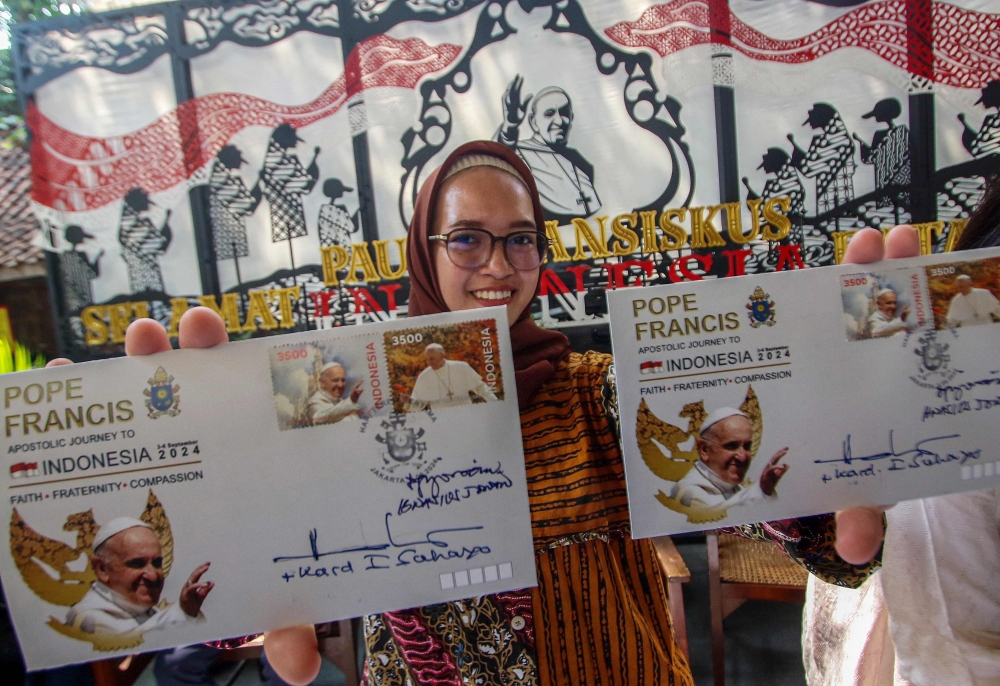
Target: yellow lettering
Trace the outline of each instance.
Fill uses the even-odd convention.
[[[717,228],[714,224],[715,217],[724,205],[690,208],[691,218],[691,248],[695,249],[725,246],[725,241],[718,232]],[[705,210],[709,211],[706,217],[702,215]]]
[[[324,282],[324,286],[337,286],[340,282],[336,272],[346,267],[349,261],[349,255],[347,250],[337,244],[333,246],[325,246],[320,248]]]
[[[926,255],[931,253],[932,249],[933,235],[940,237],[944,231],[944,221],[937,221],[935,222],[912,224],[917,229],[921,255]]]
[[[111,343],[123,343],[125,339],[125,333],[129,324],[131,323],[133,310],[132,303],[128,302],[109,306]]]
[[[274,289],[267,291],[269,298],[273,301],[277,301],[279,305],[280,328],[293,328],[295,324],[292,312],[292,301],[300,299],[301,291],[300,286],[296,286],[287,288]]]
[[[85,343],[89,346],[97,346],[105,344],[108,339],[108,328],[105,320],[108,310],[108,306],[91,306],[84,308],[81,312],[81,320],[85,330]]]
[[[559,224],[557,220],[545,221],[545,233],[547,237],[551,242],[550,248],[553,262],[557,262],[570,261],[570,257],[565,247],[558,229]]]
[[[351,249],[351,260],[348,269],[346,283],[351,284],[355,284],[363,282],[376,282],[379,280],[378,273],[368,251],[368,246],[367,242],[353,243]],[[362,272],[362,279],[357,279],[356,275],[359,270]]]
[[[400,257],[399,267],[394,271],[391,267],[388,248],[389,240],[376,240],[372,242],[375,252],[378,273],[383,280],[396,280],[400,279],[405,275],[407,270],[406,251],[406,238],[398,238],[394,240],[397,245]]]
[[[632,254],[639,247],[639,237],[632,229],[636,227],[638,223],[638,215],[635,211],[630,214],[622,214],[615,217],[611,225],[612,232],[616,240],[612,253],[615,256],[624,256]],[[654,234],[654,245],[655,243],[655,232]]]
[[[660,247],[660,251],[677,250],[685,246],[688,240],[688,235],[685,229],[678,223],[684,221],[688,211],[686,207],[668,209],[661,214],[659,224],[663,237]],[[671,220],[676,218],[676,222]]]
[[[178,297],[170,299],[171,307],[171,317],[168,329],[168,336],[173,338],[178,336],[179,322],[183,314],[188,310],[189,306],[187,297]]]
[[[764,205],[763,214],[765,221],[769,223],[763,228],[762,239],[769,241],[779,241],[787,237],[791,230],[791,222],[786,215],[791,205],[791,199],[787,196],[768,199]],[[774,210],[779,209],[780,213]]]
[[[964,219],[954,219],[949,222],[949,230],[945,245],[944,252],[951,252],[955,250],[956,245],[968,223],[968,219],[962,218]]]
[[[262,320],[259,328],[266,330],[270,330],[278,327],[278,323],[274,318],[272,314],[264,291],[248,291],[249,302],[246,321],[242,329],[244,331],[252,331],[258,328],[256,321],[258,317]]]
[[[758,238],[760,230],[760,225],[758,212],[762,199],[748,199],[747,204],[751,217],[751,230],[749,234],[743,234],[742,226],[741,207],[738,202],[724,204],[726,211],[728,235],[732,242],[738,244],[750,243]]]
[[[611,254],[593,231],[586,219],[582,218],[573,218],[572,220],[575,230],[575,251],[572,257],[573,260],[585,260],[589,257],[584,251],[582,246],[581,237],[591,251],[593,259],[612,257]]]
[[[642,228],[642,254],[656,253],[660,250],[658,238],[656,232],[656,210],[647,210],[640,213]],[[632,216],[635,216],[634,211]]]
[[[238,300],[236,293],[223,293],[222,298],[221,307],[217,304],[215,296],[210,294],[206,295],[198,296],[198,300],[201,305],[210,308],[220,316],[224,321],[227,332],[232,333],[240,333],[243,329],[240,324]]]

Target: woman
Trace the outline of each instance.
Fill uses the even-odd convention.
[[[518,156],[500,144],[481,142],[460,146],[425,183],[417,199],[408,242],[411,316],[505,304],[511,327],[539,584],[537,588],[365,618],[367,674],[371,683],[435,683],[431,677],[486,679],[482,683],[550,683],[693,684],[688,666],[673,642],[663,580],[652,545],[630,540],[623,468],[613,425],[603,408],[611,359],[608,355],[572,353],[565,335],[537,328],[528,313],[539,286],[540,266],[547,247],[541,206],[532,176]]]
[[[528,312],[539,286],[541,260],[545,252],[544,221],[536,187],[528,169],[516,154],[495,142],[474,142],[459,147],[426,181],[419,194],[409,235],[408,254],[411,281],[410,316],[506,304],[514,355],[539,583],[537,588],[365,618],[368,680],[378,684],[475,683],[614,684],[693,684],[689,668],[673,642],[664,581],[650,542],[630,539],[624,475],[614,419],[611,356],[596,353],[572,354],[565,336],[536,327]],[[314,628],[304,625],[270,633],[264,645],[273,666],[285,680],[297,685],[311,682],[320,665]],[[223,325],[214,314],[197,308],[186,313],[180,328],[181,347],[205,347],[225,341]],[[132,323],[125,342],[128,354],[155,352],[170,347],[162,328],[149,320]],[[832,518],[822,519],[821,535],[800,535],[798,540],[809,542],[811,559],[820,560]],[[795,553],[793,538],[782,532],[782,541]],[[830,579],[837,563],[820,565]],[[848,569],[848,574],[861,578],[869,570]],[[795,525],[808,533],[810,524],[802,519]],[[869,559],[879,547],[862,551]]]

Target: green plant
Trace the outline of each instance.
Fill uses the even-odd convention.
[[[45,357],[39,353],[32,359],[31,353],[25,345],[15,342],[13,348],[5,338],[0,338],[0,374],[18,371],[22,371],[44,367],[46,363]]]

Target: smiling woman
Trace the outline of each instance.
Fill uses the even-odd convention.
[[[631,540],[622,462],[612,417],[605,408],[611,396],[611,356],[594,353],[573,354],[564,335],[539,328],[530,317],[530,305],[539,287],[541,264],[548,246],[538,192],[528,168],[515,152],[498,143],[476,142],[459,147],[425,183],[418,197],[407,243],[411,285],[410,316],[506,305],[510,328],[530,502],[538,587],[365,617],[368,683],[591,684],[687,686],[694,683],[684,657],[673,642],[664,581],[651,543]],[[311,664],[282,655],[290,641],[296,649],[310,636],[306,630],[300,634],[272,633],[265,642],[273,665],[286,681],[309,682]],[[432,348],[425,352],[432,370],[446,351]]]

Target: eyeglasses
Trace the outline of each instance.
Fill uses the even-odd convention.
[[[752,441],[741,443],[738,441],[729,441],[725,443],[720,443],[711,439],[706,439],[707,441],[720,447],[729,452],[736,452],[742,447],[745,452],[750,453],[752,450]]]
[[[484,229],[458,229],[442,234],[429,236],[430,241],[444,241],[449,260],[458,267],[469,269],[479,268],[489,261],[496,243],[501,243],[505,259],[510,266],[517,270],[528,271],[539,267],[551,242],[544,233],[536,231],[518,231],[502,236],[495,236]]]

